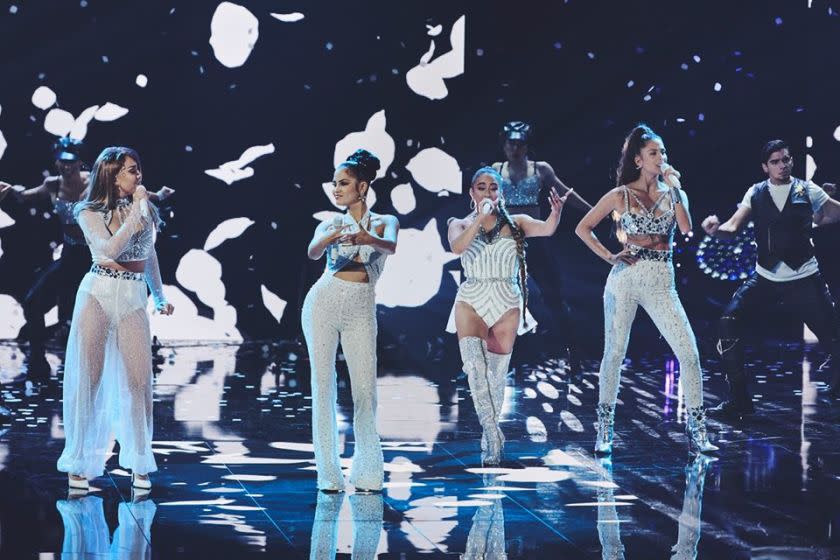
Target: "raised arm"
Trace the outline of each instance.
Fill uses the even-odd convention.
[[[615,188],[603,196],[598,202],[581,220],[574,231],[586,245],[599,257],[611,264],[622,262],[633,264],[636,260],[626,248],[619,253],[613,254],[602,244],[593,231],[601,221],[620,206],[622,199],[622,195],[619,189]]]
[[[100,254],[112,260],[117,258],[125,249],[129,243],[132,235],[143,222],[139,204],[134,204],[120,227],[112,236],[105,225],[102,213],[90,210],[84,210],[79,213],[78,222],[88,243],[91,247],[94,254]]]
[[[742,204],[730,218],[721,225],[719,218],[715,215],[711,215],[704,219],[702,223],[702,227],[707,234],[714,237],[725,240],[733,239],[748,221],[751,214],[751,208]]]
[[[517,224],[523,231],[525,237],[548,237],[554,234],[559,224],[563,207],[573,190],[568,191],[563,197],[560,197],[556,190],[552,187],[549,193],[549,200],[551,207],[551,212],[546,220],[538,220],[526,215],[517,215],[513,217]]]
[[[559,194],[571,196],[570,204],[584,211],[590,210],[592,206],[576,192],[563,183],[557,176],[551,165],[546,162],[537,162],[538,167],[544,184],[550,188],[556,189]]]
[[[840,221],[840,202],[832,198],[829,198],[814,215],[814,223],[819,226],[823,226]]]
[[[399,228],[399,223],[396,217],[389,215],[382,215],[378,218],[383,222],[384,226],[382,237],[378,235],[373,227],[369,230],[362,228],[357,232],[342,235],[339,239],[339,243],[348,243],[354,245],[369,245],[376,248],[378,252],[386,254],[393,254],[396,250],[397,239]]]

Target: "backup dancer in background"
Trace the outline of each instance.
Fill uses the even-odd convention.
[[[702,225],[707,234],[723,239],[733,238],[751,219],[755,226],[757,249],[756,272],[737,289],[720,320],[718,348],[729,387],[729,398],[710,410],[711,414],[735,420],[754,411],[745,376],[743,339],[746,333],[744,317],[759,308],[765,309],[782,302],[815,333],[820,343],[834,355],[830,395],[840,397],[840,322],[834,302],[820,273],[811,240],[812,224],[826,225],[840,220],[840,204],[814,183],[792,177],[793,160],[787,143],[781,140],[767,142],[762,151],[762,168],[769,178],[749,188],[735,213],[722,225],[717,216],[711,215],[704,220]]]
[[[676,226],[685,234],[692,230],[687,197],[680,186],[678,172],[668,164],[665,147],[661,138],[645,125],[639,125],[631,131],[624,143],[617,173],[617,187],[608,192],[578,224],[575,232],[593,252],[613,266],[607,280],[604,292],[605,346],[599,376],[598,430],[595,453],[610,454],[612,450],[614,416],[620,380],[620,368],[626,354],[631,327],[638,307],[643,306],[680,361],[680,380],[684,389],[687,418],[686,428],[689,438],[689,445],[704,453],[718,450],[707,438],[703,400],[702,375],[695,337],[675,288],[671,246]],[[611,253],[596,237],[593,230],[610,213],[616,218],[624,248],[617,254]]]
[[[337,387],[335,365],[337,349],[340,341],[349,371],[354,409],[353,427],[355,447],[350,481],[358,491],[379,492],[383,483],[383,457],[376,425],[377,390],[376,323],[375,286],[384,268],[386,257],[396,251],[399,222],[394,216],[371,213],[365,201],[380,165],[379,159],[366,150],[358,150],[335,170],[333,191],[337,204],[347,207],[347,213],[331,222],[323,222],[316,228],[308,250],[309,258],[316,260],[327,254],[325,272],[307,293],[302,310],[302,324],[311,363],[313,438],[319,490],[326,492],[341,492],[344,485],[339,459],[338,430],[336,415]]]
[[[174,307],[165,300],[154,242],[161,222],[156,208],[148,202],[148,195],[141,183],[142,175],[139,154],[130,148],[108,147],[99,155],[91,171],[88,197],[75,207],[74,213],[90,249],[94,264],[79,286],[66,352],[63,393],[63,417],[66,440],[64,450],[57,464],[59,471],[68,472],[70,488],[88,490],[88,479],[102,475],[110,449],[111,437],[115,435],[120,447],[119,465],[132,470],[132,487],[144,489],[152,487],[149,474],[157,469],[151,446],[152,434],[152,361],[146,285],[151,289],[156,311],[169,316]]]
[[[569,204],[588,212],[591,206],[588,202],[558,179],[551,165],[544,161],[535,161],[528,158],[528,148],[533,128],[527,123],[515,120],[504,125],[501,134],[506,161],[491,165],[501,174],[500,193],[510,214],[525,214],[537,219],[542,219],[543,213],[542,202],[546,200],[551,189],[555,189],[559,194],[570,194]],[[574,378],[581,373],[579,346],[572,312],[563,293],[562,275],[551,237],[531,240],[528,244],[529,262],[529,280],[537,289],[545,305],[542,312],[550,317],[549,329],[567,353],[569,358],[569,372]]]
[[[465,279],[459,288],[455,304],[455,318],[460,351],[477,415],[483,431],[481,441],[482,465],[495,465],[500,463],[503,449],[504,437],[499,426],[507,372],[519,324],[527,306],[527,273],[525,249],[525,237],[548,237],[556,231],[567,195],[561,198],[553,188],[550,192],[551,213],[544,222],[525,214],[512,215],[506,210],[504,198],[500,196],[501,175],[490,166],[478,170],[473,177],[470,190],[472,212],[466,218],[449,220],[448,238],[452,252],[461,256]]]

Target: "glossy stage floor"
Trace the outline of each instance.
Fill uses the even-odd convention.
[[[827,376],[815,372],[822,354],[801,346],[768,345],[750,356],[758,416],[741,425],[711,424],[713,439],[723,448],[718,461],[688,455],[683,427],[681,393],[673,358],[655,353],[626,362],[618,410],[616,448],[612,460],[595,458],[591,452],[597,385],[596,362],[587,362],[584,379],[570,384],[560,362],[543,359],[518,364],[507,386],[503,428],[507,438],[505,465],[496,469],[479,469],[478,425],[463,377],[443,360],[422,371],[384,365],[379,374],[379,423],[386,463],[386,487],[383,495],[327,495],[316,493],[311,442],[308,366],[300,350],[256,344],[238,346],[190,345],[164,348],[155,387],[155,451],[159,466],[150,495],[132,495],[127,474],[113,460],[88,495],[68,495],[66,478],[54,468],[63,443],[59,378],[41,387],[28,387],[20,375],[22,355],[15,343],[0,345],[0,363],[5,401],[16,413],[0,440],[0,552],[3,558],[251,558],[466,558],[475,559],[576,558],[680,559],[701,558],[840,558],[840,401],[825,401],[819,391]],[[344,461],[348,467],[353,449],[349,387],[345,373],[340,373],[340,420]],[[724,387],[717,363],[707,359],[706,403],[715,404]],[[61,357],[54,353],[49,359],[58,367]]]

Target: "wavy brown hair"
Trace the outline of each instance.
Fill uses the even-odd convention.
[[[90,172],[88,194],[84,200],[75,205],[74,212],[76,219],[82,211],[87,210],[99,212],[106,212],[116,208],[119,197],[118,189],[116,185],[116,178],[123,166],[127,157],[132,158],[137,163],[138,169],[142,170],[139,154],[133,149],[126,147],[107,147],[98,156]],[[157,207],[149,201],[149,208],[153,222],[158,229],[163,225]]]
[[[510,228],[516,244],[517,255],[519,264],[519,286],[523,295],[522,312],[522,321],[524,328],[528,327],[526,316],[526,310],[528,299],[526,250],[527,242],[526,244],[524,232],[515,222],[507,210],[505,205],[504,198],[500,196],[498,206],[499,212],[499,216]],[[500,186],[502,182],[502,178],[499,172],[491,167],[487,166],[481,168],[476,171],[472,178],[471,185],[471,190],[480,176],[485,174],[493,176]]]

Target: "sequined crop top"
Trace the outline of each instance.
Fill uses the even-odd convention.
[[[75,203],[67,200],[58,198],[56,197],[54,201],[54,212],[58,217],[62,225],[76,225],[76,220],[73,213],[73,210]]]
[[[129,200],[121,199],[113,211],[100,212],[87,209],[78,214],[78,220],[90,248],[94,264],[107,264],[134,261],[142,261],[150,258],[153,253],[157,230],[154,224],[149,220],[143,221],[139,205],[134,205]],[[122,225],[112,234],[108,228],[114,211],[121,214]]]
[[[511,207],[534,206],[539,206],[540,184],[539,174],[536,166],[536,162],[530,162],[529,169],[530,174],[517,183],[513,183],[510,179],[508,162],[504,162],[499,171],[502,178],[502,183],[500,186],[501,193],[505,199],[507,206]]]
[[[354,262],[361,263],[364,267],[368,276],[368,281],[371,285],[375,285],[384,270],[387,255],[368,245],[349,245],[337,243],[333,243],[326,250],[327,260],[324,274],[334,274]],[[367,229],[370,229],[371,218],[369,210],[358,224],[349,214],[341,215],[341,224],[350,226],[346,233],[352,233],[358,230],[360,224]]]
[[[635,194],[624,185],[622,189],[624,195],[625,211],[621,215],[619,221],[621,229],[628,235],[658,235],[671,236],[675,230],[676,218],[673,203],[669,196],[670,190],[663,193],[655,202],[651,208],[645,207]],[[633,197],[642,213],[631,212],[629,196]],[[655,213],[666,198],[669,198],[669,207],[660,214]]]

